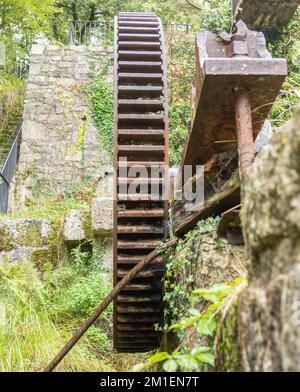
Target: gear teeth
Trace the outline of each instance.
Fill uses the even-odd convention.
[[[115,189],[117,197],[114,208],[114,284],[118,283],[132,268],[148,254],[160,245],[166,234],[167,202],[163,196],[164,191],[163,187],[168,179],[167,135],[168,131],[166,69],[164,39],[161,21],[155,14],[140,13],[121,13],[115,19],[115,158]],[[120,293],[114,304],[114,348],[120,352],[142,352],[156,349],[160,342],[160,334],[155,326],[163,321],[162,279],[164,272],[164,262],[160,259],[144,270]],[[125,174],[123,168],[132,169],[138,172],[139,166],[149,175],[140,177],[140,191],[131,195],[129,189],[133,185],[137,175]],[[162,173],[160,178],[153,174],[152,166]]]

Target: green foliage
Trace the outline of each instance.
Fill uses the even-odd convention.
[[[101,265],[103,261],[97,256],[92,256],[87,252],[83,252],[78,248],[72,251],[72,266],[69,264],[51,272],[46,280],[46,284],[52,297],[52,307],[55,311],[56,318],[62,320],[87,317],[105,297],[110,290],[110,285],[106,282],[107,274],[103,269]],[[109,325],[110,321],[111,307],[101,315],[100,322],[104,322]]]
[[[80,2],[76,0],[61,0],[56,3],[57,10],[55,16],[60,13],[61,20],[74,21],[94,21],[101,17],[102,19],[111,21],[111,20],[118,12],[128,10],[134,9],[136,3],[131,0],[81,0]],[[55,26],[56,30],[60,26]]]
[[[202,5],[200,16],[200,30],[207,30],[212,32],[216,32],[219,30],[223,30],[230,31],[231,27],[232,19],[232,9],[230,0],[205,0],[201,1]]]
[[[22,81],[13,75],[10,75],[5,72],[0,70],[0,145],[6,143],[6,137],[10,138],[11,127],[21,115],[22,108],[23,102],[23,85]]]
[[[177,35],[175,36],[170,36],[167,41],[168,57],[168,75],[169,97],[169,158],[171,166],[179,163],[181,159],[184,142],[190,126],[190,96],[194,67],[194,45],[190,37],[183,35]]]
[[[285,122],[292,118],[295,108],[299,101],[300,97],[300,74],[291,72],[286,79],[281,90],[280,94],[275,102],[272,107],[270,115],[270,121],[274,127],[279,127],[283,126]]]
[[[190,96],[193,82],[195,57],[194,52],[194,34],[189,35],[176,33],[175,35],[167,34],[166,39],[168,54],[168,75],[169,97],[169,158],[171,166],[180,163],[181,160],[184,143],[190,128]],[[229,30],[231,22],[231,12],[230,1],[226,0],[222,1],[212,1],[197,1],[194,3],[199,5],[201,10],[194,9],[196,15],[198,15],[197,21],[190,19],[184,12],[182,13],[183,9],[191,11],[191,7],[187,3],[181,2],[180,11],[177,7],[177,13],[181,11],[181,14],[186,16],[185,22],[190,21],[193,27],[192,31],[206,30],[215,31],[219,29]],[[168,2],[162,6],[167,6]],[[178,19],[174,17],[173,21]]]
[[[298,10],[288,26],[283,29],[279,36],[275,36],[269,37],[270,41],[268,46],[274,57],[282,57],[287,59],[289,74],[284,83],[279,96],[272,107],[270,115],[270,119],[274,127],[280,127],[288,120],[292,118],[296,104],[299,102],[300,94],[300,44],[299,35],[300,13],[300,8]]]
[[[299,72],[300,62],[300,44],[299,35],[300,13],[300,8],[298,8],[297,12],[291,20],[288,26],[284,27],[282,31],[275,35],[268,35],[268,46],[272,53],[273,57],[279,57],[286,58],[288,62],[290,72]]]
[[[65,183],[65,190],[64,194],[60,194],[47,192],[47,195],[40,191],[41,186],[43,181],[40,179],[33,188],[34,199],[27,202],[27,206],[16,213],[13,217],[21,218],[40,219],[44,219],[49,220],[52,225],[57,228],[60,222],[66,215],[69,210],[74,209],[85,211],[89,211],[90,209],[92,200],[95,196],[96,192],[97,182],[92,182],[88,179],[79,180],[78,182],[70,183]]]
[[[111,84],[107,82],[107,72],[109,64],[103,67],[103,70],[99,73],[92,74],[92,82],[84,90],[88,98],[93,118],[96,124],[98,132],[99,142],[104,145],[111,159],[113,158],[114,141],[113,134],[114,127],[113,118],[113,89]]]
[[[17,58],[23,58],[29,55],[31,44],[35,41],[37,36],[41,35],[48,36],[51,30],[50,17],[55,9],[55,0],[45,0],[41,2],[40,0],[1,0],[0,5],[0,28],[1,40],[6,46],[6,54],[7,58],[6,67],[9,71],[14,69]]]
[[[92,200],[95,196],[96,188],[96,183],[89,183],[87,184],[81,182],[73,184],[65,184],[66,189],[64,194],[49,195],[45,198],[44,193],[35,193],[34,186],[33,188],[34,199],[27,203],[27,206],[18,211],[14,214],[10,216],[11,218],[32,219],[43,219],[48,221],[51,226],[51,230],[49,242],[50,250],[50,259],[53,264],[57,264],[60,260],[64,258],[66,251],[62,237],[63,235],[63,226],[65,218],[70,210],[79,210],[83,212],[85,218],[83,223],[87,239],[91,237],[90,233],[91,229],[91,210]]]
[[[169,154],[170,166],[176,165],[180,162],[184,145],[184,142],[186,138],[190,121],[190,106],[188,102],[175,102],[170,104],[169,111]]]
[[[14,76],[7,73],[2,70],[0,70],[0,99],[4,96],[9,93],[13,90],[17,90],[21,89],[23,85],[22,81]]]
[[[54,287],[49,288],[50,282],[41,282],[33,266],[28,262],[17,265],[5,264],[0,265],[0,287],[1,297],[0,308],[1,312],[0,337],[0,371],[40,371],[52,359],[68,340],[73,332],[79,325],[79,318],[62,322],[56,318],[57,312],[53,310],[55,294]],[[102,345],[107,339],[98,327],[90,332],[90,336],[84,337],[74,348],[58,368],[62,371],[112,371],[104,356],[101,361],[94,346],[95,340]],[[66,286],[66,292],[76,277],[77,271],[69,265],[69,282]]]
[[[247,282],[244,275],[230,282],[215,284],[210,287],[198,289],[195,285],[195,279],[201,256],[201,244],[209,243],[215,251],[224,254],[231,251],[227,244],[220,245],[220,241],[216,235],[216,228],[220,218],[217,217],[199,221],[196,228],[188,233],[184,239],[179,240],[175,250],[166,250],[166,272],[164,280],[164,299],[165,305],[164,314],[165,323],[163,330],[174,338],[176,343],[171,352],[159,352],[150,357],[146,362],[136,366],[134,370],[139,371],[152,368],[161,362],[165,371],[189,371],[198,370],[206,366],[214,366],[215,346],[220,334],[221,329],[227,314],[235,304],[239,295],[246,286]]]
[[[169,327],[170,331],[178,330],[182,338],[177,348],[170,354],[166,352],[159,352],[150,357],[146,363],[137,365],[133,370],[140,371],[149,368],[158,363],[163,363],[163,368],[166,372],[199,370],[203,367],[208,365],[213,367],[215,360],[212,347],[208,345],[203,346],[203,337],[209,343],[216,333],[220,320],[236,300],[241,291],[246,287],[246,282],[245,278],[238,278],[229,283],[216,284],[209,288],[193,290],[188,300],[189,310],[185,316],[177,323]],[[202,306],[205,299],[206,307]]]

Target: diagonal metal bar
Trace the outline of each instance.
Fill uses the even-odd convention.
[[[155,250],[148,255],[140,262],[118,283],[110,293],[94,311],[91,315],[78,330],[69,341],[58,354],[49,364],[44,370],[44,372],[52,372],[75,345],[90,327],[97,319],[101,314],[109,305],[124,288],[132,281],[132,279],[148,265],[155,260],[158,256],[162,254],[166,248],[174,247],[177,243],[177,239],[175,238],[166,243],[162,247]]]

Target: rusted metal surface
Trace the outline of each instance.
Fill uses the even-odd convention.
[[[247,170],[253,161],[254,153],[254,141],[260,130],[278,94],[287,73],[287,65],[285,59],[273,59],[266,48],[266,42],[262,33],[252,31],[240,20],[234,29],[233,34],[223,33],[216,35],[209,32],[198,33],[196,37],[196,70],[195,79],[192,95],[192,113],[191,130],[185,145],[182,165],[192,165],[194,177],[196,173],[196,165],[204,165],[204,203],[190,210],[188,201],[184,199],[175,201],[172,208],[172,218],[176,235],[183,235],[195,225],[199,219],[203,219],[213,214],[221,214],[240,202],[240,184],[235,175],[239,162],[241,176],[244,181]]]
[[[160,19],[151,13],[120,13],[115,20],[115,137],[115,193],[114,214],[114,286],[127,275],[137,263],[160,245],[166,234],[168,205],[162,185],[168,181],[168,134],[166,64],[162,25]],[[114,302],[114,348],[120,352],[138,352],[147,351],[158,347],[160,334],[155,330],[155,324],[162,322],[162,285],[161,280],[164,269],[163,260],[158,260],[155,264],[141,272],[126,289],[121,292]],[[137,193],[128,191],[137,181],[140,188]],[[154,175],[155,170],[162,173],[160,178]]]
[[[300,3],[300,0],[232,0],[232,4],[234,19],[235,22],[241,19],[247,23],[248,27],[257,30],[267,33],[276,32],[282,29],[282,27],[287,25],[295,13]]]
[[[237,141],[238,145],[239,163],[240,176],[242,180],[244,180],[251,165],[253,161],[254,157],[254,142],[252,126],[252,121],[251,108],[249,96],[248,91],[244,90],[239,90],[241,91],[236,92],[235,107],[236,125]]]
[[[228,44],[220,41],[219,37],[209,32],[201,32],[196,35],[196,71],[192,97],[192,119],[191,130],[185,148],[182,164],[187,165],[203,164],[215,154],[226,151],[236,151],[236,142],[235,103],[236,98],[235,91],[242,89],[248,91],[251,106],[254,138],[256,137],[264,122],[278,94],[287,73],[287,65],[285,59],[273,59],[266,50],[265,41],[262,34],[254,32],[248,30],[246,37],[248,56],[240,56],[228,57]]]

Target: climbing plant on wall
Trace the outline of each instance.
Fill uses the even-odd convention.
[[[113,89],[112,84],[107,81],[107,74],[111,65],[109,61],[102,69],[100,72],[96,72],[91,75],[92,82],[84,89],[89,101],[92,115],[96,125],[100,144],[104,145],[111,159],[113,158],[113,145],[114,141],[113,134],[114,129],[113,116]]]

